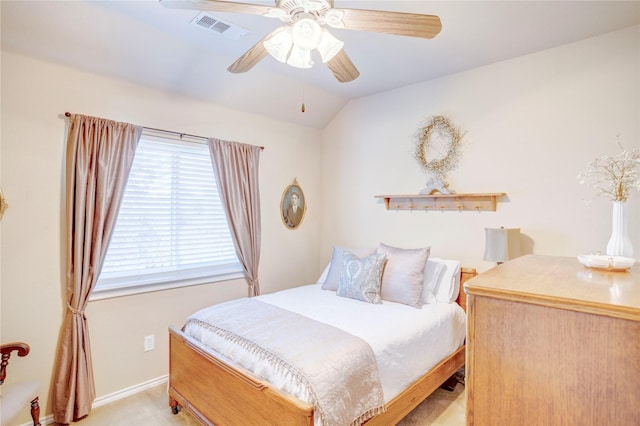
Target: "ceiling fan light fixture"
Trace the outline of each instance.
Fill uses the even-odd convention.
[[[327,62],[334,58],[344,46],[344,42],[340,40],[335,37],[327,30],[323,28],[321,39],[317,47],[317,49],[320,54],[323,63]]]
[[[291,50],[287,63],[288,64],[294,67],[299,68],[307,69],[312,67],[313,63],[311,59],[311,51],[306,49],[302,49],[294,44]]]
[[[316,48],[320,42],[322,35],[322,29],[319,23],[311,18],[303,18],[296,21],[291,28],[292,36],[294,45],[301,49],[310,51]]]
[[[284,26],[273,32],[273,36],[263,42],[264,47],[270,55],[280,62],[284,63],[286,62],[293,45],[291,30],[288,26]]]

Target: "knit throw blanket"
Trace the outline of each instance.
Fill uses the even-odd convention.
[[[186,333],[227,358],[284,391],[314,405],[316,426],[334,426],[357,425],[384,411],[384,399],[374,354],[371,348],[364,340],[331,326],[254,299],[240,299],[205,308],[189,317],[183,329]]]

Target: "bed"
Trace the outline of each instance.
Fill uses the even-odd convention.
[[[461,286],[476,274],[475,269],[461,268],[459,262],[429,257],[429,249],[400,249],[380,243],[376,249],[356,250],[334,247],[332,259],[317,283],[269,294],[216,305],[193,314],[181,329],[170,327],[169,405],[176,415],[183,407],[203,424],[230,425],[295,425],[348,424],[387,425],[397,423],[464,365],[466,318],[464,312],[466,301]],[[275,328],[284,331],[282,340],[297,340],[302,348],[297,352],[286,346],[280,347],[284,354],[296,359],[290,351],[306,356],[312,353],[331,366],[339,366],[338,360],[352,360],[364,369],[368,366],[360,352],[352,352],[347,356],[337,354],[337,348],[352,348],[350,338],[363,341],[372,353],[374,368],[379,376],[379,389],[367,382],[370,371],[358,371],[353,365],[343,366],[341,371],[354,370],[355,378],[343,378],[378,393],[374,396],[359,394],[345,398],[332,395],[321,401],[304,392],[304,385],[288,382],[292,371],[265,374],[264,359],[247,360],[247,354],[255,352],[246,342],[262,347],[261,336],[265,338],[265,345],[277,338],[268,333]],[[366,271],[369,282],[378,273],[380,293],[371,297],[371,291],[362,293],[376,300],[363,300],[352,294],[345,295],[345,277],[353,270]],[[233,309],[255,312],[257,332],[229,343],[220,335],[240,336],[233,327],[245,328]],[[332,405],[337,399],[371,404],[352,409],[367,416],[340,417],[343,413]],[[321,384],[309,389],[322,391],[322,386],[335,380],[324,371],[314,371],[308,376],[321,377]],[[329,388],[328,393],[350,387],[341,383]],[[415,283],[415,288],[407,293],[407,282]],[[405,338],[397,329],[418,337]],[[276,326],[266,321],[268,317],[277,319]],[[270,349],[263,352],[270,355],[279,349]],[[373,266],[365,269],[364,258]],[[375,264],[384,265],[376,272]],[[330,342],[320,345],[313,341]],[[354,421],[343,422],[344,417]],[[319,338],[326,331],[326,338]]]

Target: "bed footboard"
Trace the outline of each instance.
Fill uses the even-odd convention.
[[[175,328],[170,326],[169,404],[175,414],[181,407],[187,410],[203,424],[231,425],[246,424],[313,425],[313,405],[272,388],[269,384],[256,378],[249,372],[230,365],[206,352],[199,343]]]

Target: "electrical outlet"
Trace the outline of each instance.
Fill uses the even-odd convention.
[[[154,335],[148,335],[144,337],[144,352],[154,350],[155,346]]]

